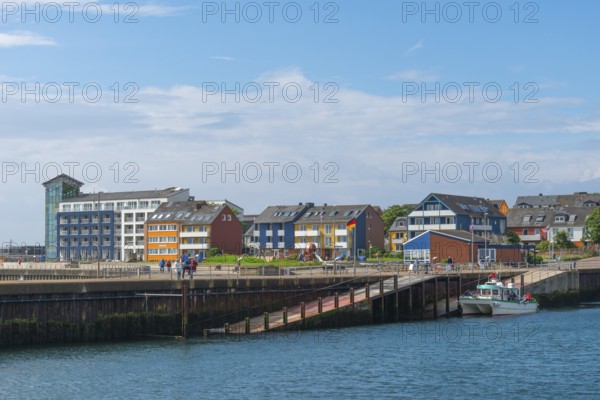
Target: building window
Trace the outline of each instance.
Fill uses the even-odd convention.
[[[523,218],[523,222],[530,222],[532,217],[531,215],[525,215]]]
[[[566,219],[564,215],[556,215],[555,218],[555,222],[565,222]]]
[[[306,231],[306,225],[299,225],[299,231]]]
[[[232,221],[232,216],[231,215],[227,215],[227,220],[228,222]]]
[[[331,234],[332,232],[332,225],[330,224],[326,224],[325,227],[325,233],[327,234]]]
[[[523,229],[523,235],[528,235],[529,233],[528,229]]]
[[[330,237],[325,237],[325,247],[332,247],[332,238]]]

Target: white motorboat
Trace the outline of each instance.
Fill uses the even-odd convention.
[[[520,289],[511,283],[505,286],[501,281],[495,279],[491,279],[483,285],[477,285],[477,292],[466,292],[459,300],[463,315],[485,314],[494,316],[523,314],[537,312],[539,307],[538,303],[532,298],[530,294],[521,297]]]

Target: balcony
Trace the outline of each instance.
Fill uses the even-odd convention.
[[[347,249],[348,247],[348,243],[346,242],[336,242],[335,244],[335,248]]]
[[[334,234],[336,236],[347,236],[348,234],[348,230],[346,229],[335,229]]]
[[[456,215],[453,211],[447,210],[428,210],[424,211],[413,211],[410,213],[410,217],[453,217]]]
[[[210,247],[210,245],[205,243],[206,244],[181,244],[180,247],[181,250],[208,250]]]
[[[209,237],[209,233],[207,232],[180,232],[180,237],[184,238],[191,237],[196,237],[205,238]]]
[[[316,237],[320,236],[320,232],[317,230],[308,230],[304,231],[296,231],[295,234],[296,237]]]

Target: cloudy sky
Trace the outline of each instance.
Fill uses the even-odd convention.
[[[429,191],[506,199],[511,206],[518,195],[569,193],[575,191],[598,191],[600,168],[597,155],[600,138],[598,15],[600,8],[598,1],[486,2],[312,1],[285,2],[93,1],[69,2],[0,2],[0,136],[2,241],[43,242],[44,191],[41,183],[62,171],[85,183],[84,191],[130,191],[178,186],[190,188],[197,199],[229,199],[255,214],[268,205],[311,201],[330,204],[369,203],[383,206],[420,201]]]

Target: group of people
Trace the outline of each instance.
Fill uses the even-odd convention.
[[[159,263],[160,272],[164,272],[166,267],[168,273],[170,273],[173,266],[177,273],[177,279],[183,279],[187,270],[189,279],[192,279],[197,269],[199,263],[197,257],[192,257],[184,255],[176,259],[172,264],[170,260],[166,261],[162,258]]]

